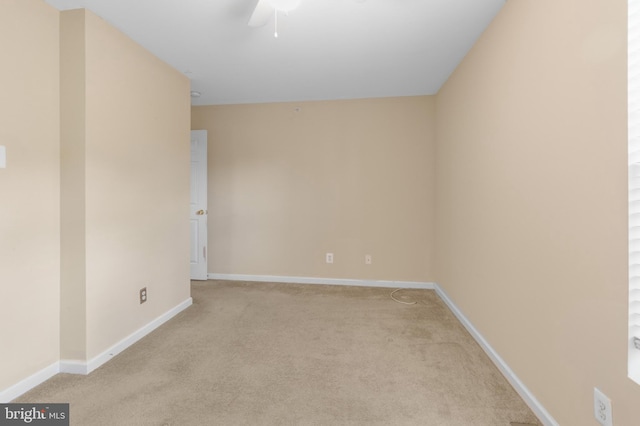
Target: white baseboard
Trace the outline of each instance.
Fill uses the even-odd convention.
[[[308,284],[340,285],[345,286],[363,286],[372,287],[395,288],[435,289],[435,284],[428,282],[400,281],[370,280],[346,279],[308,277],[258,275],[225,274],[207,273],[208,279],[217,280],[245,281]]]
[[[303,284],[318,284],[396,288],[406,288],[433,289],[449,308],[481,347],[529,407],[546,426],[558,426],[558,424],[492,347],[447,295],[438,284],[427,282],[382,281],[324,278],[258,275],[226,274],[209,273],[207,279],[220,280],[266,282],[294,283]]]
[[[487,341],[479,332],[448,296],[437,283],[435,287],[436,292],[485,352],[529,407],[543,423],[546,426],[557,426],[559,425],[522,382],[515,374],[506,363],[490,345]]]
[[[62,359],[64,360],[60,360],[60,372],[62,373],[77,374],[84,375],[88,374],[87,369],[87,364],[85,361],[73,360],[68,360]]]
[[[150,333],[182,311],[192,305],[193,302],[191,296],[189,298],[150,322],[120,341],[108,349],[87,362],[79,360],[60,360],[60,372],[75,374],[88,374],[90,373]]]
[[[189,298],[163,314],[114,345],[110,348],[87,362],[79,360],[61,360],[41,370],[12,386],[0,392],[0,403],[7,403],[32,389],[59,373],[84,374],[88,374],[99,367],[124,350],[169,320],[180,312],[192,305],[193,302],[191,296]]]
[[[396,288],[410,288],[433,289],[459,320],[530,408],[546,426],[559,426],[550,414],[534,396],[449,297],[438,284],[425,282],[386,281],[301,277],[273,276],[208,273],[208,279],[243,281],[293,283],[308,284],[318,284]],[[169,320],[192,304],[192,297],[166,312],[99,355],[87,362],[72,360],[62,360],[45,368],[12,386],[0,392],[0,403],[7,403],[23,394],[52,377],[60,372],[76,374],[88,374],[102,365]]]
[[[60,369],[59,362],[56,362],[35,373],[12,386],[0,392],[0,403],[7,403],[27,392],[37,386],[59,373]]]

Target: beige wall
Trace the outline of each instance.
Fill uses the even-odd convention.
[[[428,281],[433,279],[432,267],[434,200],[434,97],[429,97],[398,98],[340,101],[198,107],[192,108],[192,129],[208,129],[209,153],[209,272],[213,273],[393,280]],[[335,257],[333,266],[325,263],[325,252],[333,252]],[[373,265],[364,264],[365,253],[373,255]]]
[[[428,97],[193,108],[192,128],[209,130],[209,272],[421,281],[436,280],[560,424],[593,424],[592,392],[595,385],[612,398],[615,424],[634,424],[639,414],[640,387],[626,378],[626,2],[622,0],[510,0],[436,98]],[[1,329],[0,390],[59,360],[60,307],[75,307],[74,315],[60,317],[64,326],[86,315],[80,327],[62,336],[64,357],[79,359],[92,357],[188,297],[188,81],[95,16],[83,12],[63,17],[62,39],[84,29],[81,46],[59,50],[59,13],[38,0],[7,0],[0,3],[0,50],[7,66],[0,67],[3,95],[0,99],[0,145],[7,145],[8,167],[0,170],[0,323],[13,325]],[[62,100],[59,94],[59,53],[71,55],[62,76]],[[138,288],[149,286],[149,303],[137,304]],[[335,265],[324,264],[324,252],[335,252]],[[67,263],[76,249],[83,268]],[[363,254],[373,254],[374,265],[364,266]],[[80,76],[81,84],[70,84],[70,75]],[[438,250],[434,267],[434,228]],[[60,163],[60,130],[64,138]]]
[[[82,9],[61,13],[60,27],[61,151],[61,189],[60,193],[61,215],[61,279],[60,302],[61,306],[60,321],[60,358],[65,359],[86,360],[86,317],[86,243],[85,239],[86,225],[86,112],[86,81],[85,13]]]
[[[86,360],[92,358],[165,312],[189,298],[189,236],[188,232],[189,178],[189,134],[190,104],[188,79],[155,57],[91,12],[72,11],[63,13],[63,34],[67,30],[79,33],[69,39],[72,51],[69,63],[67,77],[75,77],[75,86],[63,95],[63,109],[80,120],[65,123],[69,131],[70,143],[83,145],[64,154],[64,168],[84,173],[84,182],[67,189],[72,204],[78,204],[84,215],[69,232],[79,245],[84,245],[85,264],[74,258],[75,278],[84,276],[84,286],[71,282],[63,282],[63,287],[72,289],[68,299],[86,306],[73,306],[75,316],[81,316],[83,308],[86,313],[85,336],[75,333],[63,342],[70,350],[62,356],[74,356],[82,344],[86,345]],[[148,302],[141,306],[138,301],[138,292],[141,287],[148,287]],[[78,104],[84,105],[84,111],[79,110]]]
[[[190,297],[188,216],[190,99],[188,79],[134,43],[92,13],[79,10],[60,13],[40,0],[10,0],[0,3],[0,43],[4,64],[0,69],[3,93],[0,99],[0,144],[7,147],[8,167],[0,171],[0,323],[5,325],[0,331],[0,392],[61,359],[87,361]],[[148,286],[149,300],[145,305],[138,305],[138,289]]]
[[[614,424],[636,425],[640,416],[640,387],[626,378],[627,322],[626,117],[626,0],[517,0],[508,3],[437,96],[437,245],[436,280],[538,399],[562,425],[596,425],[593,414],[593,389],[596,385],[612,399]]]
[[[59,292],[60,288],[59,211],[59,74],[58,39],[59,17],[57,11],[38,0],[2,0],[0,4],[0,51],[2,55],[0,109],[0,145],[7,146],[7,168],[0,171],[0,391],[57,361],[59,350]]]

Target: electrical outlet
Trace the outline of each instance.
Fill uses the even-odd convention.
[[[145,287],[139,290],[139,303],[142,304],[146,302],[147,300],[147,288]]]
[[[326,253],[326,263],[331,264],[332,264],[334,260],[333,253]]]
[[[372,256],[368,254],[366,255],[365,256],[365,264],[370,265],[372,264]]]
[[[594,415],[596,419],[601,425],[606,426],[613,426],[612,419],[612,413],[611,400],[603,393],[598,389],[594,387]]]

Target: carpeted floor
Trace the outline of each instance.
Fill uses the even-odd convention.
[[[402,290],[394,295],[401,300],[418,301],[413,305],[400,304],[389,299],[390,289],[309,285],[210,281],[192,283],[194,305],[88,376],[60,374],[13,402],[69,402],[71,423],[78,426],[111,425],[438,425],[509,426],[510,422],[539,424],[534,415],[434,292],[429,290]]]

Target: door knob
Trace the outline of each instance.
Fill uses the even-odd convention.
[[[206,211],[204,210],[200,210],[195,213],[198,215],[205,215],[206,213]]]

